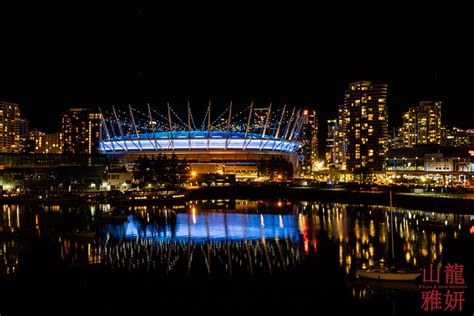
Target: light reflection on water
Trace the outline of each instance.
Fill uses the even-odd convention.
[[[20,237],[0,237],[0,275],[13,274],[21,264],[19,253],[28,246],[30,240],[55,240],[50,247],[55,247],[59,261],[72,266],[94,264],[110,269],[128,270],[141,269],[146,271],[155,270],[168,273],[175,271],[218,273],[235,273],[238,269],[253,274],[298,269],[307,259],[328,260],[333,258],[317,257],[322,241],[329,242],[336,255],[341,271],[351,280],[355,270],[363,264],[372,264],[381,259],[411,266],[424,267],[431,263],[440,266],[444,263],[446,244],[461,237],[473,239],[470,231],[472,216],[427,212],[394,208],[392,222],[389,208],[385,207],[312,202],[286,203],[278,202],[217,200],[206,203],[198,203],[168,207],[132,207],[126,210],[130,214],[126,223],[118,224],[106,224],[101,219],[102,213],[111,209],[109,205],[93,205],[86,208],[53,206],[36,209],[20,206],[4,206],[0,219],[2,230],[18,233]],[[67,236],[75,228],[83,229],[87,225],[97,232],[96,238],[89,240],[78,240]],[[352,295],[360,299],[370,294],[366,287],[351,286]],[[326,251],[322,256],[331,256]],[[392,238],[394,246],[392,259]]]
[[[207,212],[198,214],[183,213],[173,214],[175,223],[161,227],[158,225],[147,225],[144,227],[140,227],[140,220],[132,215],[129,216],[127,223],[120,225],[109,224],[105,225],[104,230],[109,237],[119,239],[152,238],[157,241],[169,239],[180,240],[191,240],[196,242],[232,240],[231,241],[260,239],[264,238],[277,239],[282,239],[291,238],[297,242],[299,235],[296,215],[278,214],[279,215],[270,214],[246,214],[224,213],[211,213]]]

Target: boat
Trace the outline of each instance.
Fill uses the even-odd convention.
[[[71,236],[78,238],[89,239],[94,238],[96,233],[94,231],[80,230],[75,230],[71,232]]]
[[[392,267],[389,268],[385,266],[385,261],[382,259],[379,264],[379,266],[374,267],[370,267],[366,269],[360,269],[356,271],[356,276],[359,277],[373,280],[386,281],[415,281],[421,274],[421,272],[414,270],[409,270],[404,268],[400,268]],[[394,238],[393,233],[394,229],[390,229],[391,231],[391,249],[392,259],[395,257],[394,252]],[[392,191],[390,191],[390,221],[393,228],[393,223],[392,196]]]
[[[422,274],[419,272],[411,271],[404,269],[393,269],[378,267],[376,268],[362,269],[357,271],[356,274],[358,277],[370,279],[374,280],[387,281],[415,281]]]
[[[401,291],[418,291],[419,289],[415,282],[408,280],[405,282],[397,282],[366,278],[357,278],[354,283],[359,286],[368,287],[376,289],[385,289]]]

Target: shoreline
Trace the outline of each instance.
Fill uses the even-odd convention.
[[[84,196],[69,196],[62,199],[52,200],[24,198],[20,197],[0,198],[0,204],[5,205],[17,204],[22,205],[81,205],[106,203],[114,205],[125,206],[160,204],[167,204],[192,200],[225,199],[243,199],[260,200],[283,199],[295,201],[316,201],[332,203],[377,205],[390,206],[389,191],[357,191],[345,189],[331,188],[286,186],[278,185],[264,185],[260,186],[246,185],[233,186],[203,187],[185,190],[185,197],[177,199],[163,199],[133,200],[117,199],[105,201],[91,200]],[[393,192],[393,207],[401,207],[407,209],[464,214],[474,214],[474,199],[458,197],[454,195],[428,194],[416,194],[401,192]]]
[[[261,186],[263,187],[224,187],[220,188],[212,187],[196,189],[189,193],[187,199],[191,200],[196,199],[223,198],[248,199],[287,199],[295,201],[316,201],[333,203],[352,204],[360,204],[390,206],[390,199],[388,191],[368,191],[362,192],[337,189],[328,189],[309,187]],[[474,199],[432,196],[426,195],[408,195],[402,192],[394,192],[393,197],[393,207],[444,213],[474,214]]]

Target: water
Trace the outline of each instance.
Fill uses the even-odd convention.
[[[468,286],[472,285],[474,233],[472,216],[418,211],[394,208],[392,218],[388,207],[309,202],[229,200],[208,200],[165,206],[132,207],[123,210],[129,215],[125,222],[113,224],[101,220],[101,215],[111,210],[109,205],[32,207],[12,205],[3,207],[0,223],[3,231],[12,232],[12,236],[3,236],[0,240],[0,312],[2,316],[19,311],[57,311],[64,314],[71,313],[98,314],[123,312],[137,314],[152,309],[159,311],[216,311],[227,313],[237,309],[260,314],[273,314],[287,311],[291,314],[360,313],[395,315],[421,313],[421,294],[416,283],[386,284],[355,279],[355,271],[362,266],[374,264],[382,259],[400,266],[426,268],[431,264],[441,269],[448,263],[464,264],[464,277]],[[73,230],[87,227],[97,232],[93,239],[76,238],[70,234]],[[472,309],[472,291],[467,289],[463,312]]]

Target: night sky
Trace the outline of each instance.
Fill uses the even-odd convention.
[[[139,3],[103,7],[64,3],[49,6],[42,1],[32,7],[0,8],[0,99],[20,103],[23,116],[30,120],[32,126],[48,131],[58,130],[60,112],[70,106],[110,108],[110,105],[144,107],[146,102],[164,110],[166,100],[184,113],[186,99],[190,100],[197,117],[211,99],[216,108],[225,109],[231,99],[242,110],[252,101],[261,106],[269,104],[313,107],[318,111],[322,122],[336,116],[337,105],[343,102],[345,89],[350,81],[365,80],[389,84],[389,126],[400,125],[401,113],[421,100],[443,100],[443,119],[446,124],[472,129],[474,78],[473,58],[474,28],[471,10],[458,4],[452,8],[432,2],[422,7],[374,7],[363,2],[345,6],[339,3],[331,8],[298,5],[282,6],[271,3],[261,7],[231,5],[222,7],[200,1],[193,6],[179,1],[174,7],[148,7]]]

